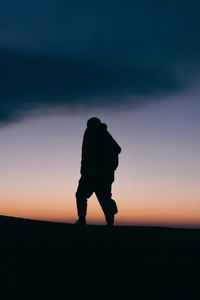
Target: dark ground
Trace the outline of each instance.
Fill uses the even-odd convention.
[[[47,299],[51,297],[55,299],[118,299],[181,299],[200,299],[200,230],[190,229],[178,229],[154,227],[124,227],[117,226],[112,229],[108,229],[104,226],[88,226],[84,229],[78,228],[74,225],[34,221],[0,216],[1,240],[0,250],[1,254],[1,294],[5,292],[4,300],[12,295],[35,299],[40,298]]]

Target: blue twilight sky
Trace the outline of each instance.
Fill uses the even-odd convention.
[[[194,0],[189,1],[179,0],[163,2],[156,0],[150,2],[146,0],[134,1],[63,1],[59,0],[50,1],[44,0],[24,1],[5,0],[0,2],[0,61],[1,65],[0,74],[0,120],[2,124],[19,118],[25,113],[36,107],[51,105],[63,105],[71,106],[80,105],[84,107],[91,104],[123,105],[125,109],[130,102],[134,106],[154,100],[155,101],[162,96],[181,92],[198,80],[200,67],[199,13],[200,3]]]
[[[120,213],[116,222],[136,224],[162,224],[200,226],[199,159],[200,141],[199,136],[200,123],[199,119],[200,103],[200,39],[199,2],[194,0],[188,1],[118,1],[50,1],[44,0],[24,1],[5,0],[0,2],[0,151],[1,167],[0,174],[1,182],[0,197],[1,205],[0,214],[4,214],[55,220],[73,221],[76,216],[74,201],[74,195],[79,175],[80,150],[83,133],[87,119],[94,115],[102,118],[123,149],[114,187],[114,195],[118,201]],[[103,218],[96,202],[91,200],[89,219],[92,222],[103,222]]]

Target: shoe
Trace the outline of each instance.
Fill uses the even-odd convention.
[[[84,219],[78,219],[75,224],[75,225],[83,227],[87,225],[86,220]]]
[[[112,214],[106,217],[107,227],[113,227],[114,225],[114,214]]]

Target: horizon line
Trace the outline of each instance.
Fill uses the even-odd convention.
[[[200,225],[195,225],[197,226],[182,224],[183,225],[177,224],[172,224],[148,223],[140,223],[120,222],[116,222],[115,226],[113,227],[146,227],[146,228],[150,227],[157,228],[185,229],[193,229],[200,230]],[[26,221],[41,222],[62,224],[71,225],[75,225],[75,222],[71,221],[66,221],[54,219],[46,219],[34,218],[36,219],[31,218],[23,217],[8,215],[1,215],[0,213],[0,218],[7,218],[18,219]],[[107,225],[102,222],[95,222],[95,220],[92,224],[90,220],[87,224],[87,226],[98,226],[103,227]]]

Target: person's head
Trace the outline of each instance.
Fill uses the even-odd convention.
[[[100,119],[96,117],[94,117],[90,118],[87,122],[87,128],[93,128],[97,127],[101,124],[101,120]]]

